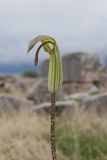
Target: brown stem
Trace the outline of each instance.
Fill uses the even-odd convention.
[[[36,66],[38,62],[38,55],[41,48],[47,44],[51,43],[52,44],[54,45],[54,43],[50,41],[48,41],[43,43],[38,47],[38,48],[35,55],[35,59],[34,60]]]
[[[52,93],[54,94],[51,94],[51,148],[52,156],[52,160],[57,160],[56,150],[56,146],[55,133],[55,105],[56,97],[56,93]]]

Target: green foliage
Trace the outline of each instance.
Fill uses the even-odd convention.
[[[57,139],[57,144],[58,148],[62,151],[64,155],[69,157],[70,156],[73,154],[74,150],[74,140],[72,139],[73,137],[72,136],[72,132],[70,136],[69,133],[66,135],[66,131],[65,133],[64,128],[60,128],[58,129],[57,129],[56,133],[57,137],[56,135]]]
[[[70,126],[64,125],[62,123],[61,127],[58,127],[56,131],[56,141],[58,149],[62,152],[62,154],[68,158],[68,160],[103,160],[103,159],[105,160],[104,157],[107,157],[107,134],[98,126],[94,125],[93,128],[94,128],[93,131],[88,131],[88,132],[83,130],[79,131],[75,130],[72,126],[68,127]],[[49,141],[49,135],[46,135],[42,137],[48,141]]]
[[[103,138],[101,135],[97,134],[95,135],[91,133],[86,133],[82,132],[78,133],[72,131],[70,128],[65,127],[63,128],[57,129],[56,133],[57,135],[57,144],[58,148],[62,151],[63,154],[71,159],[74,159],[72,158],[77,157],[82,160],[102,160],[105,155],[106,157],[107,153],[107,136],[103,134]]]
[[[24,72],[22,76],[25,77],[29,77],[34,78],[38,77],[38,73],[31,71],[27,71],[25,72]]]

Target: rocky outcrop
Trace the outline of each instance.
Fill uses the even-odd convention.
[[[79,93],[71,95],[69,95],[66,99],[66,95],[65,98],[65,99],[56,102],[56,114],[58,115],[62,113],[71,114],[72,114],[75,109],[75,108],[80,107],[84,108],[84,110],[89,111],[97,111],[95,112],[101,115],[103,113],[107,113],[107,92],[105,93],[101,93],[97,95],[90,95],[89,93],[85,93],[85,92],[83,93]],[[21,109],[28,108],[36,112],[37,113],[49,113],[50,115],[50,110],[51,104],[50,102],[46,102],[38,104],[36,104],[31,101],[24,99],[26,98],[21,98],[16,96],[4,94],[1,94],[0,97],[0,112],[3,111],[11,111],[11,109],[17,110],[17,111]]]
[[[63,100],[74,100],[82,102],[84,100],[92,96],[100,94],[100,93],[99,89],[95,86],[93,86],[88,90],[86,91],[88,92],[79,92],[71,94],[65,95],[63,98]]]
[[[11,112],[11,109],[19,110],[19,109],[23,108],[27,108],[30,107],[28,108],[33,107],[31,106],[35,104],[34,103],[29,101],[24,98],[21,98],[16,96],[4,94],[0,94],[0,111],[9,111],[10,110]]]
[[[7,94],[5,93],[9,94],[9,93],[13,95],[21,96],[25,97],[29,91],[30,88],[37,82],[39,78],[30,78],[26,77],[25,79],[25,77],[17,76],[12,76],[10,77],[2,77],[0,80],[0,93],[4,93]]]
[[[45,102],[49,102],[51,97],[50,98],[50,94],[48,90],[48,82],[47,78],[43,78],[45,79],[39,79],[39,81],[34,84],[28,94],[27,98],[31,100],[32,100],[37,104]],[[57,99],[62,99],[66,94],[64,92],[60,91],[58,91],[57,94]]]
[[[82,93],[77,93],[69,95],[67,95],[63,98],[65,101],[68,100],[74,100],[80,102],[81,102],[85,99],[90,96],[87,92],[80,92]]]
[[[37,83],[33,85],[28,94],[27,98],[31,100],[32,100],[37,104],[47,101],[51,100],[50,99],[50,95],[48,91],[47,84],[47,79],[41,79],[37,82],[35,82]]]
[[[12,77],[7,78],[9,79],[1,80],[0,82],[1,86],[0,87],[0,111],[2,110],[6,111],[12,109],[18,110],[21,108],[25,108],[27,107],[32,108],[38,112],[44,111],[49,111],[50,109],[50,103],[46,103],[46,102],[50,102],[50,94],[48,91],[48,82],[47,78],[40,78],[40,77],[32,79],[29,79],[17,77],[12,78]],[[75,106],[79,106],[79,107],[83,106],[87,111],[94,110],[95,110],[99,113],[106,113],[107,111],[107,84],[105,86],[103,82],[105,92],[102,88],[102,86],[98,86],[91,84],[93,83],[88,83],[85,85],[86,83],[78,83],[74,82],[76,83],[64,83],[61,90],[57,92],[57,100],[56,107],[57,113],[59,113],[63,111],[70,114],[69,110],[71,111]],[[3,93],[4,90],[7,93]]]
[[[99,81],[100,79],[100,75],[101,73],[104,69],[104,67],[100,60],[96,54],[91,54],[79,52],[80,53],[74,53],[65,55],[62,59],[63,66],[64,82],[88,82]],[[43,77],[47,77],[48,73],[49,60],[45,60],[43,63],[41,70],[41,74]]]
[[[73,113],[74,109],[75,109],[80,106],[78,104],[77,102],[72,100],[67,100],[69,101],[57,101],[56,104],[56,114],[58,115],[62,113],[66,113],[68,114],[71,113],[69,114]],[[37,105],[34,105],[32,108],[32,110],[38,113],[44,113],[45,112],[50,114],[50,110],[51,104],[50,102],[45,103],[47,102]]]
[[[107,92],[105,93],[103,93],[101,94],[88,97],[82,102],[82,104],[86,110],[91,111],[95,111],[100,114],[103,113],[107,113]]]

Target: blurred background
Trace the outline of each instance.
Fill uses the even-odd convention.
[[[107,28],[107,0],[57,0],[14,0],[0,0],[0,131],[0,160],[17,160],[21,159],[32,160],[44,160],[51,159],[50,142],[50,95],[48,92],[47,86],[48,80],[49,56],[41,49],[39,56],[39,62],[37,66],[34,65],[34,56],[38,45],[27,55],[28,42],[33,38],[39,35],[48,35],[54,37],[58,43],[62,59],[64,80],[62,86],[57,93],[56,112],[56,139],[58,159],[61,160],[107,160],[107,96],[107,36],[106,32]]]
[[[90,0],[84,1],[86,0],[77,1],[79,0],[55,1],[57,0],[51,1],[47,0],[43,1],[39,0],[15,0],[17,1],[12,0],[4,1],[0,0],[0,17],[1,21],[0,38],[0,73],[6,74],[10,73],[11,74],[18,74],[24,71],[24,70],[31,69],[35,70],[36,68],[33,67],[33,60],[34,54],[26,55],[27,45],[29,41],[34,37],[41,34],[50,35],[56,38],[58,42],[62,55],[70,52],[84,51],[92,53],[96,53],[100,55],[104,59],[106,56],[107,45],[106,47],[107,39],[106,33],[107,23],[107,17],[106,0]],[[40,54],[40,61],[42,61],[46,54]]]

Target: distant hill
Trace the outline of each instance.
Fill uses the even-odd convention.
[[[8,75],[21,74],[26,71],[29,71],[40,72],[40,69],[41,63],[39,64],[36,66],[35,66],[32,64],[33,65],[29,64],[20,64],[12,65],[14,64],[10,65],[12,64],[2,65],[0,63],[0,74],[6,75],[4,74]]]

